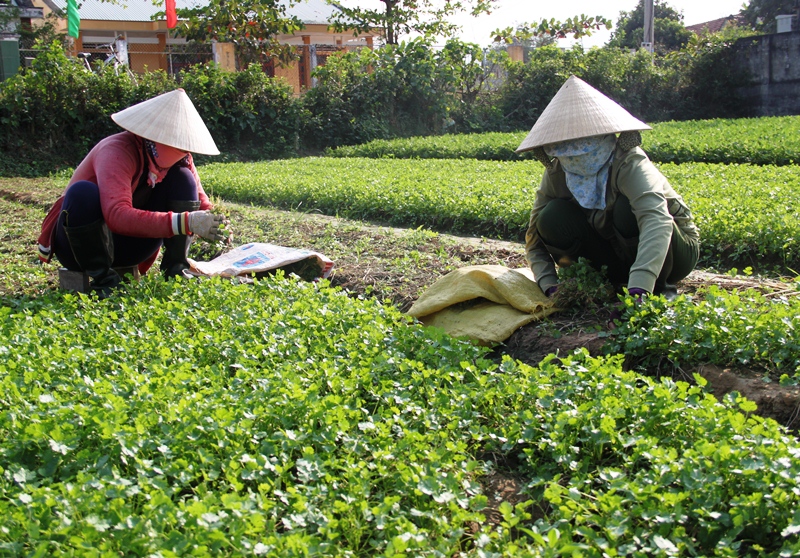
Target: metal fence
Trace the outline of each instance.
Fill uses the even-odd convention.
[[[178,76],[180,72],[194,65],[207,63],[213,60],[212,45],[196,43],[174,44],[168,44],[165,49],[156,44],[128,43],[126,57],[128,65],[133,72],[140,73],[161,69],[173,76]],[[113,43],[98,43],[84,42],[81,51],[92,67],[105,63],[114,53]],[[20,67],[29,67],[34,59],[40,54],[42,50],[36,48],[33,40],[25,41],[21,37],[19,47]]]

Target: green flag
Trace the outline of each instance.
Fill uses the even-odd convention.
[[[80,19],[78,9],[77,0],[67,0],[67,25],[68,35],[77,38],[79,37]]]

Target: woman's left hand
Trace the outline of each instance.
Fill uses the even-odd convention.
[[[615,329],[618,321],[621,319],[624,306],[622,302],[616,304],[615,308],[610,313],[608,325],[609,329]],[[640,304],[643,300],[643,298],[650,294],[649,292],[644,289],[638,288],[632,288],[627,290],[627,294],[630,296],[635,297],[635,304]]]

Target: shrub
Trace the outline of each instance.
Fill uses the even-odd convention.
[[[752,35],[752,31],[743,30],[735,27],[729,27],[719,33],[701,36],[693,36],[686,48],[676,55],[683,67],[682,74],[682,88],[687,102],[682,103],[681,119],[685,120],[702,118],[733,117],[749,116],[747,103],[743,103],[735,93],[737,87],[749,85],[751,77],[748,71],[735,62],[735,57],[737,40]]]
[[[578,63],[583,53],[578,49],[563,51],[554,46],[545,46],[532,51],[528,63],[509,61],[506,68],[506,76],[498,90],[494,93],[492,102],[503,116],[503,120],[498,131],[507,131],[531,128],[548,103],[571,74],[578,73]]]
[[[221,152],[223,159],[269,159],[296,153],[297,147],[300,112],[298,104],[292,96],[291,86],[282,80],[270,78],[255,64],[240,72],[226,72],[214,64],[194,66],[181,74],[181,86],[185,89],[205,121]]]
[[[41,55],[36,57],[30,68],[4,82],[0,88],[0,123],[6,132],[0,135],[0,151],[3,155],[0,170],[11,171],[26,174],[55,165],[75,165],[100,138],[119,130],[108,116],[144,97],[143,91],[159,90],[162,85],[163,75],[156,74],[149,76],[140,87],[126,75],[117,75],[110,68],[98,73],[89,72],[77,61],[66,56],[60,44],[53,42]]]
[[[326,65],[315,69],[316,86],[304,95],[303,100],[306,116],[303,143],[309,147],[320,148],[358,144],[375,139],[435,134],[450,130],[456,115],[462,122],[477,99],[486,76],[481,66],[482,51],[476,46],[451,39],[442,50],[434,50],[426,40],[416,39],[409,42],[387,46],[375,51],[365,49],[328,58]]]
[[[304,115],[302,138],[305,146],[315,148],[362,143],[373,139],[390,137],[386,114],[389,110],[390,96],[394,86],[390,83],[378,83],[392,77],[382,72],[377,76],[373,70],[378,63],[377,54],[368,48],[357,51],[329,57],[325,66],[316,69],[314,75],[317,85],[305,94],[302,100]]]
[[[109,117],[113,113],[136,103],[181,86],[186,89],[220,148],[228,157],[264,159],[294,153],[297,147],[297,131],[299,127],[299,109],[288,85],[268,77],[255,66],[238,73],[224,73],[213,65],[195,67],[183,73],[180,84],[162,71],[151,72],[131,78],[127,73],[118,75],[109,67],[90,73],[79,61],[67,57],[61,45],[55,41],[34,59],[32,67],[0,84],[0,123],[7,132],[0,136],[0,172],[15,175],[26,175],[49,171],[58,166],[76,166],[98,140],[121,130]]]

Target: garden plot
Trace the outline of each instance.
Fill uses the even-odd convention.
[[[736,363],[724,369],[700,368],[670,347],[647,350],[630,362],[602,355],[610,342],[620,342],[606,327],[606,301],[526,330],[530,342],[509,343],[492,354],[413,324],[399,312],[445,272],[469,264],[525,265],[520,243],[452,237],[423,228],[395,229],[343,219],[349,208],[325,218],[307,197],[290,213],[260,207],[243,189],[258,166],[228,166],[236,191],[222,193],[223,166],[200,169],[231,219],[236,238],[310,248],[337,262],[332,281],[348,292],[275,278],[249,286],[217,281],[164,283],[151,276],[101,303],[54,290],[55,267],[33,266],[36,227],[63,185],[64,176],[41,181],[0,180],[1,235],[6,253],[0,307],[3,336],[0,478],[3,553],[66,554],[93,548],[101,552],[173,555],[289,555],[301,548],[316,555],[487,554],[534,556],[549,552],[601,553],[608,547],[641,554],[774,555],[799,551],[797,439],[757,413],[765,410],[740,394],[751,379],[791,393],[792,360]],[[681,284],[681,292],[706,301],[708,284],[722,288],[710,310],[744,299],[757,311],[777,300],[790,324],[796,289],[794,281],[704,270]],[[328,181],[341,170],[313,159],[295,167],[268,166],[268,174],[290,184],[294,171],[303,185],[302,166]],[[390,199],[379,171],[365,193],[350,181],[351,196],[377,207]],[[630,324],[658,323],[666,310],[657,299],[625,315]],[[703,372],[736,375],[735,392],[711,396]],[[431,167],[422,173],[444,182],[456,167],[441,164],[444,176]],[[662,350],[663,360],[656,364],[640,358]],[[626,369],[626,364],[659,377],[657,381]],[[503,358],[503,352],[531,361],[531,365]],[[545,345],[557,356],[535,355]],[[411,196],[405,216],[419,199]]]

